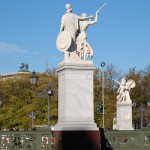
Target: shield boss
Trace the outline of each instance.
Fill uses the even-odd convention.
[[[64,52],[70,48],[72,39],[69,33],[65,31],[61,31],[63,32],[60,32],[56,40],[56,45],[57,49],[61,51],[62,52]]]

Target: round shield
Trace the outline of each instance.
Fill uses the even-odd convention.
[[[130,79],[129,79],[126,84],[130,86],[130,88],[134,88],[136,84],[134,80]]]
[[[63,32],[60,32],[56,40],[56,45],[57,49],[61,51],[62,52],[64,52],[69,49],[71,45],[72,39],[69,33],[65,31],[61,31]]]

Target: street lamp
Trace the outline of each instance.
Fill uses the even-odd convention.
[[[48,87],[47,91],[48,97],[48,128],[50,128],[50,101],[51,97],[53,94],[53,89],[51,84],[49,83],[48,82]]]
[[[35,86],[37,85],[38,78],[35,72],[36,71],[33,71],[30,77],[30,83]]]
[[[104,110],[105,112],[104,105],[104,90],[105,86],[104,77],[104,73],[105,73],[103,69],[102,72],[102,104],[103,108],[102,106],[103,110],[103,127],[104,129],[105,118],[104,114],[105,116],[104,112],[105,114]],[[104,67],[105,66],[105,62],[102,62],[101,65],[101,67]]]
[[[51,97],[53,94],[53,88],[51,84],[52,83],[48,83],[46,91],[44,94],[47,95],[48,95],[48,128],[50,128],[50,101]],[[30,77],[30,83],[34,86],[38,85],[37,84],[38,78],[35,72],[36,71],[33,71]],[[36,96],[37,94],[38,96],[43,98],[43,92],[41,93],[39,93],[35,92]]]

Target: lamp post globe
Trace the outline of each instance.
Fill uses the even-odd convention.
[[[105,66],[105,62],[102,62],[101,65],[101,67],[104,67]]]
[[[37,85],[38,78],[35,71],[33,71],[30,77],[30,83],[35,86]]]
[[[48,95],[52,96],[53,94],[53,87],[51,83],[48,83],[47,92]]]

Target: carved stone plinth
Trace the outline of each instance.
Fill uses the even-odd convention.
[[[69,62],[65,63],[61,63],[57,71],[58,71],[58,122],[54,128],[54,131],[65,131],[69,130],[74,131],[76,130],[80,131],[87,130],[85,131],[99,130],[95,122],[94,121],[94,112],[93,91],[93,73],[95,69],[91,61],[85,61],[77,62],[72,59],[73,61],[69,63]]]
[[[116,130],[133,130],[132,121],[132,103],[126,103],[122,102],[124,103],[117,103],[117,119]]]

